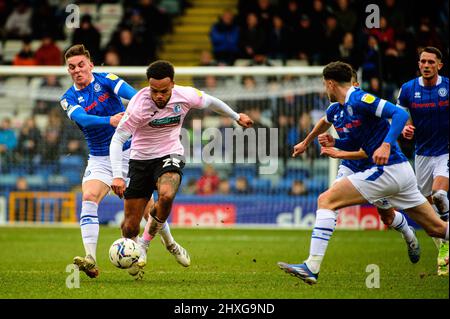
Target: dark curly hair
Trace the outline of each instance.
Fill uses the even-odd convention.
[[[170,62],[161,60],[159,60],[150,64],[146,71],[147,79],[148,80],[151,78],[158,80],[165,79],[163,78],[169,77],[173,82],[174,76],[174,67]]]

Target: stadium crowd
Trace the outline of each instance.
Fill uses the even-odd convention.
[[[394,102],[400,85],[417,75],[417,53],[420,48],[430,45],[440,48],[445,54],[443,75],[448,75],[448,6],[449,0],[410,1],[400,0],[360,1],[342,0],[240,0],[237,7],[225,11],[210,28],[212,52],[202,52],[200,65],[234,65],[240,60],[248,61],[248,65],[273,65],[275,60],[285,65],[290,59],[300,61],[306,65],[324,65],[337,59],[350,63],[361,75],[360,81],[363,89]],[[31,117],[16,127],[12,118],[0,118],[0,173],[11,173],[12,169],[19,175],[34,174],[46,167],[49,175],[69,170],[65,164],[86,159],[86,145],[78,129],[71,129],[74,124],[64,117],[57,102],[36,99]],[[70,35],[69,44],[84,43],[91,53],[96,65],[146,65],[156,59],[162,36],[172,31],[174,14],[169,14],[162,9],[162,1],[144,0],[127,0],[123,1],[79,1],[75,3],[93,3],[100,6],[106,3],[120,3],[123,7],[123,16],[110,38],[104,42],[92,16],[84,15],[79,28]],[[67,14],[65,10],[66,2],[48,0],[40,1],[12,1],[0,0],[0,34],[3,46],[8,40],[22,40],[22,47],[12,61],[3,61],[0,49],[0,64],[25,65],[63,65],[63,48],[58,46],[57,40],[66,40],[63,27]],[[256,128],[279,127],[279,153],[285,162],[290,157],[292,147],[308,133],[327,106],[327,97],[322,94],[288,95],[273,100],[268,98],[236,100],[237,110],[247,112],[254,119]],[[253,178],[249,181],[247,176],[235,176],[232,182],[218,178],[206,169],[202,178],[197,181],[186,179],[185,193],[207,194],[214,193],[252,193]],[[365,28],[365,5],[376,2],[380,7],[380,28],[370,29]],[[223,79],[211,76],[194,80],[195,85],[207,91],[220,87]],[[262,84],[260,80],[250,76],[242,78],[239,84],[244,90],[251,91]],[[307,193],[301,179],[289,180],[288,192]],[[41,87],[63,89],[56,76],[47,76]],[[319,145],[309,149],[304,158],[312,161],[320,157]],[[45,129],[39,129],[36,124],[35,115],[47,116]],[[412,142],[402,141],[403,150],[408,157],[412,157]],[[179,0],[181,13],[190,5],[188,0]],[[40,47],[34,52],[30,44],[34,40],[42,41]],[[72,173],[74,184],[78,184],[80,170]],[[269,78],[263,80],[263,86],[281,80]],[[230,123],[222,123],[220,127],[228,127]]]

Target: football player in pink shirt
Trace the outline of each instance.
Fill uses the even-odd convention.
[[[143,277],[143,269],[146,264],[146,252],[150,242],[155,236],[159,232],[164,243],[169,252],[173,254],[178,262],[185,267],[190,266],[190,257],[186,250],[174,240],[169,231],[165,232],[169,227],[166,221],[170,214],[173,202],[181,181],[182,171],[185,164],[184,149],[179,137],[185,116],[191,108],[201,109],[208,108],[222,115],[232,117],[241,127],[248,128],[252,126],[253,122],[248,115],[242,113],[238,114],[222,101],[194,88],[175,85],[174,80],[174,66],[168,61],[156,61],[149,66],[146,72],[149,86],[142,89],[131,99],[126,112],[117,128],[110,145],[110,155],[113,174],[112,190],[120,197],[126,198],[124,206],[125,212],[124,220],[121,226],[123,237],[135,239],[141,248],[141,255],[138,262],[133,267],[129,269],[129,273],[139,279]],[[121,170],[122,156],[122,145],[132,136],[129,170],[130,183],[127,187]],[[158,193],[158,198],[151,211],[142,237],[138,237],[140,229],[139,225],[144,213],[145,207],[150,200],[155,189]]]

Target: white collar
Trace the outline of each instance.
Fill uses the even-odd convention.
[[[353,87],[349,87],[351,88],[347,91],[344,103],[345,104],[347,103],[349,99],[351,94],[357,89],[356,87],[352,86]]]
[[[422,76],[418,78],[419,85],[423,87],[425,86],[424,83],[423,77]],[[438,77],[437,81],[435,85],[436,86],[440,85],[442,82],[442,77],[438,75]]]
[[[75,90],[75,91],[79,91],[83,89],[78,89],[75,84],[74,82],[73,86]],[[95,81],[95,78],[93,74],[92,75],[92,79],[90,83],[88,84],[90,84]]]

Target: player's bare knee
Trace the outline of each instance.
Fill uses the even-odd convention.
[[[329,193],[329,191],[327,191],[319,195],[318,200],[318,207],[321,209],[327,209],[334,210],[336,209],[335,204],[333,202]]]
[[[82,195],[82,201],[89,201],[97,203],[98,202],[99,194],[95,194],[94,192],[88,191],[84,191]]]

